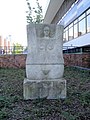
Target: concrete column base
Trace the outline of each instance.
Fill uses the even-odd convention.
[[[57,99],[62,98],[62,99],[66,98],[66,80],[62,78],[60,79],[54,79],[48,80],[50,79],[44,80],[30,80],[26,78],[24,79],[23,88],[23,95],[25,100],[32,99],[46,98],[49,99]]]

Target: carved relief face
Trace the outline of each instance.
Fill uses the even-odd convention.
[[[47,26],[45,26],[44,29],[44,37],[47,38],[49,37],[50,31],[49,27]]]
[[[54,38],[56,37],[56,29],[55,25],[50,25],[44,24],[46,25],[40,25],[38,28],[36,25],[35,30],[36,37],[41,39],[42,38],[47,38],[45,39]]]

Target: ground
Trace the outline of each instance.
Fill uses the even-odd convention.
[[[0,120],[90,120],[90,71],[77,69],[78,68],[69,67],[65,67],[64,76],[64,77],[67,81],[67,97],[66,99],[50,100],[45,99],[29,100],[24,100],[23,97],[23,81],[25,77],[25,69],[14,69],[0,68]]]

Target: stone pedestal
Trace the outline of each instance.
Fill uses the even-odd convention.
[[[53,99],[66,98],[66,80],[62,79],[57,79],[51,80],[47,79],[49,80],[34,80],[24,79],[24,84],[23,88],[24,88],[23,94],[25,99],[27,100],[30,99],[35,99],[42,98]]]
[[[28,52],[26,62],[26,77],[24,80],[23,87],[23,91],[24,99],[36,99],[41,98],[54,99],[65,98],[66,96],[66,80],[63,79],[64,66],[63,53],[62,55],[63,33],[63,26],[59,25],[37,24],[31,24],[27,26],[27,30],[28,46]]]

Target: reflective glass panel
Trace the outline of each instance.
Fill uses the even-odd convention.
[[[63,36],[63,40],[65,43],[66,39],[66,32],[64,32]]]
[[[79,29],[78,36],[85,34],[86,30],[85,23],[85,18],[79,22]]]
[[[68,29],[66,32],[66,41],[68,41]]]
[[[69,40],[72,40],[73,38],[73,27],[69,28]]]
[[[76,23],[74,26],[74,38],[78,37],[78,28]]]
[[[87,15],[90,14],[90,8],[87,12]]]
[[[90,32],[90,15],[88,16],[87,17],[87,32]]]
[[[85,13],[83,14],[79,17],[79,21],[85,17]]]

